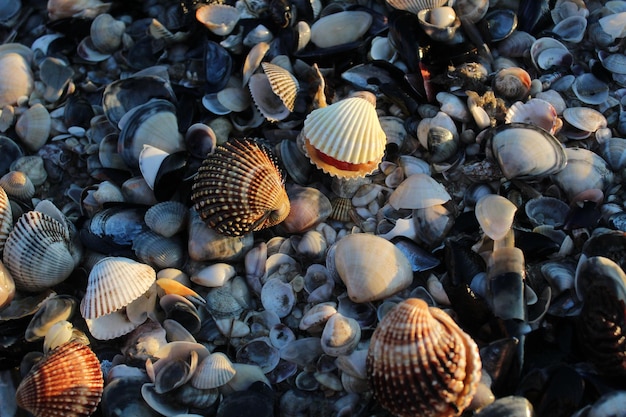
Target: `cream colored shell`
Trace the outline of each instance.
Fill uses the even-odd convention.
[[[294,109],[295,102],[299,89],[299,82],[290,72],[278,65],[264,62],[260,65],[262,65],[263,70],[267,76],[273,92],[279,97],[285,106],[291,113]]]
[[[199,389],[209,389],[221,387],[230,381],[235,376],[236,371],[228,356],[220,352],[214,352],[202,360],[198,366],[191,379],[191,385]]]
[[[421,10],[427,9],[431,9],[444,6],[448,3],[448,0],[386,0],[387,4],[396,9],[405,10],[417,14]]]

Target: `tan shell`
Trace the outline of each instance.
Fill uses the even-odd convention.
[[[423,417],[458,416],[471,402],[480,379],[482,366],[477,346],[471,337],[461,330],[455,322],[441,309],[428,306],[423,300],[411,298],[403,301],[387,313],[372,335],[366,362],[368,378],[376,399],[385,408],[396,416],[405,417],[418,415]]]
[[[11,171],[1,177],[0,178],[0,185],[8,196],[14,199],[28,202],[35,195],[35,186],[27,175],[19,171]]]
[[[206,27],[213,33],[219,36],[225,36],[230,34],[235,27],[240,18],[240,13],[238,9],[232,6],[225,4],[219,4],[215,3],[201,6],[196,11],[196,19]]]
[[[56,348],[40,361],[34,365],[18,386],[16,393],[16,399],[19,406],[27,410],[37,417],[71,416],[76,417],[89,416],[96,410],[102,395],[104,383],[99,360],[89,347],[77,342],[70,342]]]
[[[203,162],[194,181],[191,198],[197,211],[205,222],[219,233],[231,236],[239,236],[252,231],[257,231],[277,224],[283,221],[290,211],[290,204],[283,185],[283,176],[279,169],[278,161],[268,148],[253,140],[231,140],[216,149],[214,154],[209,155]]]
[[[37,151],[47,142],[51,129],[51,118],[47,109],[40,103],[36,103],[22,114],[18,117],[15,127],[16,132],[27,148],[32,151]]]
[[[328,106],[314,110],[306,117],[302,132],[305,142],[305,150],[307,155],[316,166],[332,176],[351,178],[364,176],[374,171],[383,156],[386,143],[386,135],[380,124],[375,107],[375,97],[370,93],[363,92],[358,95],[341,100]]]
[[[13,226],[13,218],[11,206],[9,199],[4,189],[0,185],[0,256],[4,248],[5,242]]]
[[[348,295],[352,301],[359,303],[382,299],[390,296],[408,287],[413,280],[413,273],[408,259],[394,244],[381,237],[364,233],[356,233],[344,237],[338,241],[334,248],[334,267],[347,289]]]
[[[29,291],[40,291],[53,286],[65,280],[71,273],[80,260],[81,252],[79,248],[74,245],[67,227],[51,217],[38,211],[29,211],[22,215],[15,224],[6,241],[3,253],[3,262],[10,272],[18,289]]]
[[[16,105],[18,98],[30,95],[34,87],[33,74],[29,63],[23,55],[13,52],[8,52],[0,55],[0,71],[3,75],[0,79],[0,108],[4,108],[8,105]]]
[[[506,236],[512,226],[517,207],[509,200],[502,196],[494,194],[488,194],[481,198],[477,203],[475,209],[475,215],[484,233],[494,241],[502,239]]]
[[[156,280],[156,273],[151,266],[124,257],[106,257],[96,263],[89,274],[86,292],[80,306],[81,315],[86,319],[94,319],[109,314],[122,308],[145,293]]]
[[[444,6],[448,3],[448,0],[386,0],[387,4],[396,9],[409,11],[416,14],[421,10],[427,9],[431,9]]]
[[[269,80],[272,90],[281,100],[291,113],[294,108],[295,100],[299,90],[299,82],[289,71],[279,65],[263,62],[262,67]]]
[[[200,389],[208,389],[221,387],[230,381],[235,376],[236,372],[231,361],[224,353],[218,352],[214,352],[202,360],[198,366],[191,379],[191,385]]]

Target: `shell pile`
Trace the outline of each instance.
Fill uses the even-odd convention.
[[[512,416],[569,417],[623,415],[626,393],[626,37],[626,0],[301,0],[0,0],[0,416],[224,416],[289,417],[346,416]]]

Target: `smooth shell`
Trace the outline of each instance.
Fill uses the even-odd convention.
[[[355,41],[361,37],[369,28],[372,23],[373,19],[372,15],[363,11],[340,11],[340,12],[325,16],[317,20],[311,27],[311,42],[320,48],[326,48]]]
[[[402,209],[418,209],[430,207],[445,203],[451,199],[451,197],[441,183],[438,182],[428,175],[417,173],[406,178],[392,193],[389,198],[389,204],[397,210]]]
[[[279,169],[277,160],[268,148],[253,140],[231,140],[218,148],[203,161],[193,184],[191,197],[196,209],[205,222],[219,233],[231,236],[239,236],[252,231],[257,231],[277,224],[283,221],[290,211],[290,204],[283,186],[283,177]]]
[[[29,96],[34,87],[33,75],[29,61],[25,57],[18,53],[10,52],[0,54],[0,73],[4,74],[0,82],[0,109],[8,105],[16,105],[19,98],[25,96]]]
[[[494,194],[488,194],[480,199],[477,203],[475,209],[475,215],[484,233],[493,240],[499,240],[505,237],[511,228],[517,208],[511,201],[502,196]]]

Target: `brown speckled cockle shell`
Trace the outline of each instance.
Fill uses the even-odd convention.
[[[429,307],[424,301],[417,299],[408,299],[401,302],[385,315],[373,334],[369,348],[366,362],[368,379],[377,400],[381,405],[395,415],[401,417],[417,416],[426,417],[437,417],[458,416],[470,404],[480,379],[482,366],[477,346],[471,337],[461,330],[449,315],[442,310],[435,307]]]
[[[104,384],[103,377],[98,358],[88,346],[78,342],[74,341],[60,346],[52,351],[32,368],[19,385],[16,392],[17,404],[37,417],[62,417],[82,417],[90,416],[96,409],[101,399]]]
[[[207,156],[199,169],[193,185],[191,198],[198,213],[208,226],[222,234],[232,236],[239,236],[252,231],[257,231],[278,224],[286,218],[290,210],[290,203],[283,185],[284,181],[277,159],[268,148],[255,140],[247,139],[233,139],[216,148],[213,154]]]

